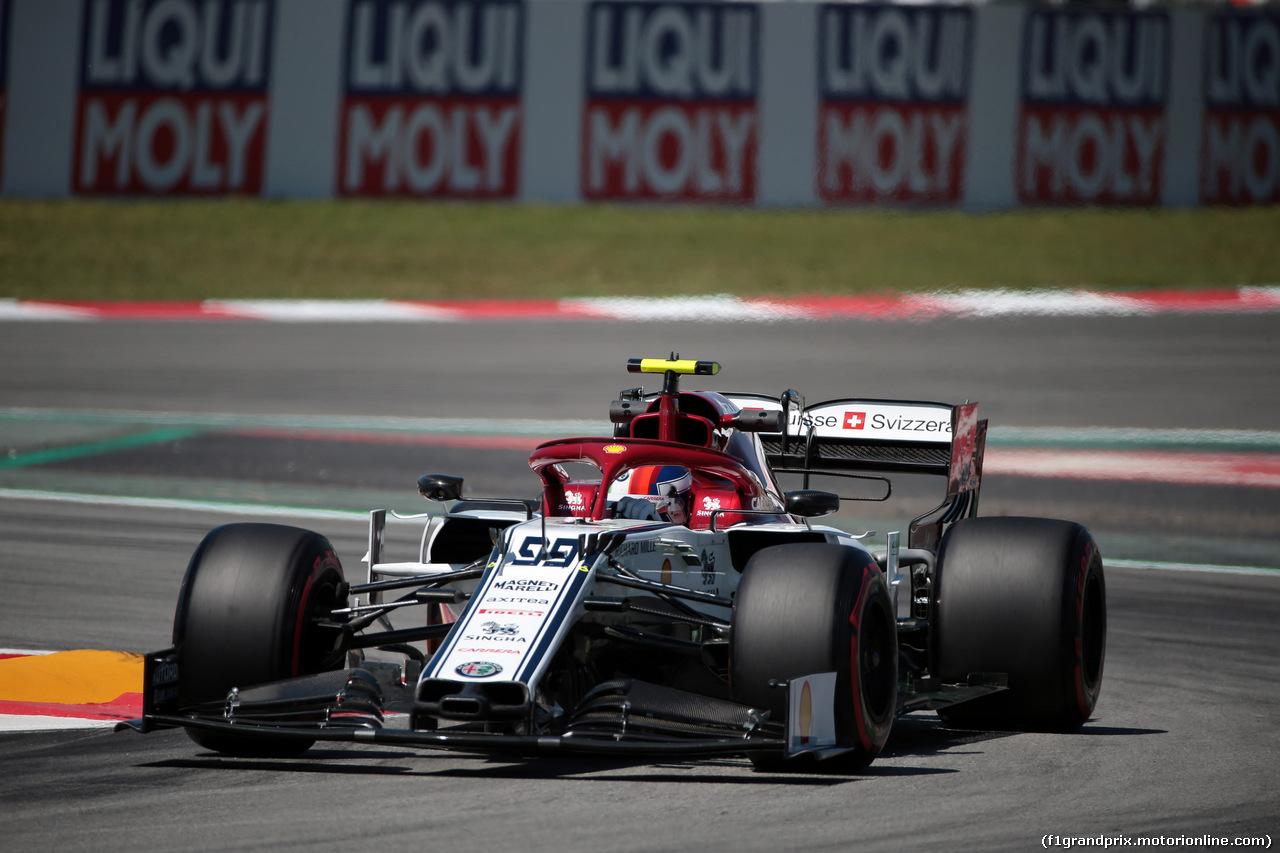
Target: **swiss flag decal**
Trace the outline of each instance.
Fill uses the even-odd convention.
[[[865,412],[846,412],[844,418],[843,427],[846,429],[854,429],[859,430],[863,429],[865,422]]]

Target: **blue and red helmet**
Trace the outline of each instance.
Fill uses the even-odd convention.
[[[663,466],[641,466],[624,473],[609,486],[608,500],[615,501],[625,496],[640,497],[652,502],[660,518],[678,524],[687,524],[689,519],[689,494],[694,483],[690,469],[680,466],[667,465]]]

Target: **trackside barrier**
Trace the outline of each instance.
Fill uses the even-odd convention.
[[[1037,205],[1126,205],[1269,204],[1280,200],[1280,13],[1270,10],[1009,4],[971,6],[796,2],[649,2],[645,0],[0,0],[0,192],[8,196],[187,196],[346,197],[812,206],[896,205],[985,209]]]

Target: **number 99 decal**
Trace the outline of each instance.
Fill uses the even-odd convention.
[[[517,550],[516,557],[508,564],[518,566],[535,565],[539,564],[554,568],[565,568],[570,566],[577,555],[578,543],[576,538],[558,538],[548,542],[545,555],[541,554],[543,541],[541,537],[531,536],[525,538]],[[539,556],[546,556],[540,560]]]

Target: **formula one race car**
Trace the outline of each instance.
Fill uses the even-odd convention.
[[[675,755],[745,754],[759,767],[861,769],[882,750],[897,715],[931,708],[954,727],[1073,731],[1091,715],[1102,678],[1106,626],[1103,566],[1094,538],[1077,523],[1032,518],[976,518],[986,426],[975,406],[847,398],[807,407],[795,391],[773,396],[680,391],[680,376],[717,374],[718,363],[672,359],[632,359],[629,371],[662,375],[662,391],[625,390],[610,406],[613,435],[546,441],[529,458],[543,489],[537,500],[464,500],[461,477],[431,474],[419,478],[419,493],[447,508],[424,516],[419,554],[405,563],[385,559],[387,512],[372,511],[364,582],[349,583],[327,539],[310,531],[268,524],[230,524],[209,532],[190,560],[177,604],[172,648],[147,655],[143,718],[123,725],[141,732],[180,725],[205,748],[236,755],[292,755],[319,741],[344,740],[475,751]],[[947,481],[943,502],[910,523],[905,544],[892,532],[876,552],[848,532],[810,520],[837,510],[840,497],[808,487],[811,476],[853,477],[892,489],[887,474],[938,474]],[[426,614],[397,629],[390,620],[411,606]],[[804,489],[781,492],[777,475],[802,476]]]

